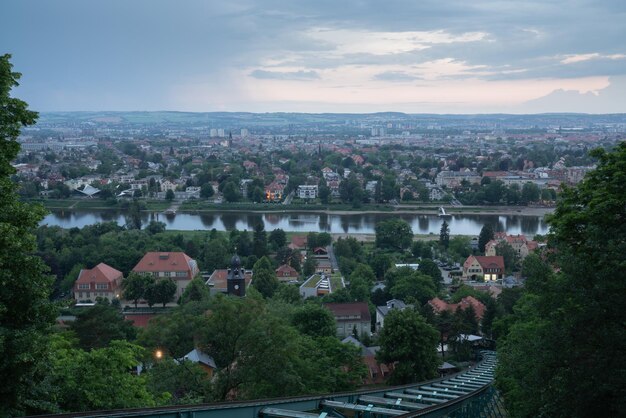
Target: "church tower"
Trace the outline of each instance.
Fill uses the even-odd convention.
[[[246,288],[245,277],[245,273],[243,268],[241,268],[241,261],[239,257],[235,254],[231,260],[231,265],[228,270],[227,283],[227,292],[229,295],[233,295],[242,297],[245,296]]]

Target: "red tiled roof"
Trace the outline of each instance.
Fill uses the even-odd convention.
[[[282,277],[286,277],[285,274],[286,274],[290,277],[296,277],[298,276],[298,272],[291,266],[286,264],[282,264],[284,265],[279,266],[275,271],[278,276]]]
[[[197,263],[183,252],[147,252],[144,256],[132,270],[136,272],[187,272],[189,277],[187,278],[193,278],[198,272]]]
[[[291,245],[295,248],[304,248],[307,246],[308,238],[309,237],[305,236],[294,235],[291,241]]]
[[[108,283],[112,285],[110,290],[114,290],[117,285],[117,280],[121,280],[123,275],[121,271],[117,270],[110,266],[104,263],[101,263],[91,269],[82,269],[79,274],[79,276],[75,283],[75,287],[79,283],[83,284],[96,283]]]
[[[459,303],[455,304],[449,304],[442,300],[438,298],[432,299],[428,302],[436,313],[440,313],[445,310],[449,311],[454,312],[459,308],[465,310],[469,306],[473,307],[477,317],[480,320],[483,316],[486,308],[484,304],[471,296],[464,297]]]
[[[481,320],[484,314],[486,308],[484,304],[483,304],[472,296],[467,296],[461,300],[458,304],[454,304],[448,305],[452,311],[456,311],[457,308],[461,308],[463,310],[467,309],[471,305],[474,309],[475,312],[478,319]]]
[[[483,269],[488,268],[492,269],[494,268],[498,268],[504,271],[505,268],[503,256],[474,256]]]
[[[327,303],[323,305],[330,310],[336,318],[338,317],[358,315],[361,321],[371,320],[368,304],[364,302],[354,302],[350,303]]]
[[[522,242],[526,242],[527,240],[525,236],[520,234],[516,235],[507,235],[505,236],[505,240],[509,243]]]
[[[436,313],[439,313],[448,308],[448,304],[444,301],[437,297],[433,299],[432,299],[428,302]]]

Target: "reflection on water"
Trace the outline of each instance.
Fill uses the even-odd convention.
[[[253,230],[255,225],[260,222],[264,222],[266,230],[281,228],[286,231],[303,232],[358,233],[374,233],[376,223],[389,218],[400,218],[409,223],[416,234],[439,234],[443,220],[435,215],[400,214],[382,213],[345,214],[289,213],[281,213],[273,212],[265,214],[260,213],[216,212],[199,214],[179,213],[175,216],[166,216],[161,213],[143,213],[142,220],[145,226],[150,220],[157,220],[166,223],[167,229],[184,230],[209,230],[214,228],[221,231],[242,230]],[[523,234],[530,235],[547,233],[548,228],[542,216],[494,215],[456,215],[447,219],[451,234],[478,235],[483,224],[491,224],[495,231],[505,231],[511,234]],[[117,211],[53,211],[41,223],[65,228],[80,227],[101,222],[114,221],[121,225],[127,223],[124,214]]]

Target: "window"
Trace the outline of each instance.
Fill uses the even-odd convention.
[[[176,272],[176,277],[187,277],[187,273],[185,272]]]
[[[172,273],[173,272],[171,272],[167,271],[169,272],[165,272],[162,274],[166,277],[170,277]]]
[[[78,284],[78,289],[88,289],[86,290],[90,289],[90,284]]]
[[[95,287],[97,291],[98,290],[107,290],[108,288],[108,284],[106,283],[96,283]]]

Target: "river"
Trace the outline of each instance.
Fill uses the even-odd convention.
[[[384,213],[365,213],[331,214],[304,212],[283,212],[249,213],[241,212],[179,213],[174,216],[167,216],[162,213],[153,212],[142,215],[144,225],[153,220],[164,222],[169,230],[210,230],[214,228],[219,231],[242,230],[253,230],[256,223],[263,222],[266,230],[270,231],[277,228],[292,232],[322,232],[352,234],[375,234],[375,223],[394,217],[400,218],[409,223],[415,234],[439,234],[442,223],[442,219],[435,215]],[[528,236],[548,233],[548,226],[542,216],[500,215],[454,215],[447,219],[451,235],[478,235],[483,225],[488,223],[493,225],[495,231],[505,231],[510,234],[524,234]],[[120,225],[126,225],[126,219],[124,213],[117,211],[69,211],[55,210],[48,214],[41,224],[66,228],[82,227],[100,222],[113,221]]]

